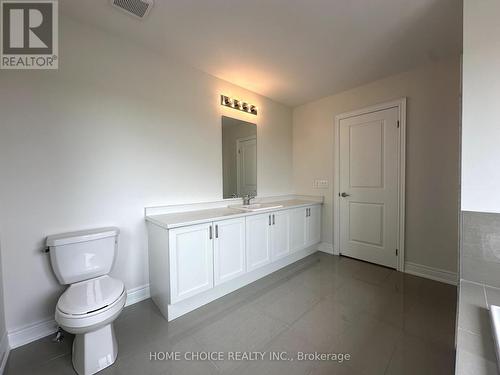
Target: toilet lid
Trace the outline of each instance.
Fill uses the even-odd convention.
[[[105,275],[100,277],[73,284],[62,294],[58,301],[57,308],[64,313],[74,315],[78,315],[87,314],[103,308],[115,302],[122,294],[124,290],[124,285],[122,281]]]

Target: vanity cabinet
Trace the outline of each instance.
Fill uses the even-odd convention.
[[[192,222],[180,226],[164,227],[159,220],[148,222],[149,245],[150,292],[153,300],[167,319],[172,320],[203,305],[286,266],[315,252],[320,241],[321,225],[321,207],[318,203],[307,206],[284,208],[271,212],[241,215],[237,217],[198,223]]]
[[[213,250],[212,227],[211,223],[202,224],[176,228],[169,231],[169,253],[170,285],[170,292],[171,304],[200,293],[213,287],[214,283],[213,272]]]
[[[271,259],[271,232],[272,218],[270,213],[253,215],[246,218],[246,237],[247,259],[247,271],[251,271],[270,263]]]
[[[290,251],[290,213],[286,210],[263,214],[247,217],[247,231],[246,235],[247,253],[247,262],[248,266],[247,271],[251,271],[263,266],[288,255]]]
[[[312,207],[301,208],[290,210],[290,243],[291,251],[294,252],[302,249],[305,247],[313,245],[320,242],[321,232],[321,206],[310,206]]]
[[[277,211],[271,215],[271,260],[274,261],[278,259],[282,258],[286,256],[290,253],[290,215],[289,211]]]
[[[306,246],[306,238],[309,231],[307,227],[308,222],[306,222],[308,212],[308,208],[297,208],[289,211],[290,213],[290,246],[292,252],[298,251]]]
[[[177,228],[169,231],[169,254],[170,260],[171,298],[172,304],[202,292],[246,273],[245,218],[239,218],[210,223]]]
[[[214,284],[218,285],[242,275],[246,272],[246,242],[245,233],[246,231],[245,218],[236,218],[238,219],[225,220],[212,223],[214,230],[213,236],[214,240]]]
[[[306,211],[306,246],[313,245],[321,241],[321,206],[311,206]]]

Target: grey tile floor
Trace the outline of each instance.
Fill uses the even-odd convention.
[[[104,370],[100,374],[139,374],[143,375],[164,374],[284,374],[288,375],[303,374],[369,374],[440,375],[453,374],[455,361],[454,340],[456,301],[456,287],[405,274],[347,258],[316,253],[288,267],[169,323],[161,315],[150,299],[127,307],[115,323],[119,349],[118,359],[114,365]],[[71,363],[71,336],[67,335],[63,343],[52,343],[48,337],[12,351],[6,367],[6,374],[73,374]],[[292,359],[298,352],[349,353],[352,358],[341,363],[330,361],[242,361],[230,360],[166,361],[150,361],[150,352],[180,352],[182,357],[187,352],[220,352],[238,351],[287,352]]]

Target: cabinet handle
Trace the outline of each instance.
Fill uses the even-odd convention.
[[[218,238],[218,225],[216,225],[215,228],[215,238]]]
[[[273,213],[272,217],[273,225],[275,225],[275,216]]]
[[[308,210],[310,209],[306,208],[306,217],[308,217]]]
[[[269,226],[271,226],[271,215],[268,216],[269,220]]]
[[[213,236],[212,230],[212,226],[210,226],[209,229],[209,239],[212,240]]]

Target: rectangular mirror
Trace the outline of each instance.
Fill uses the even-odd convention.
[[[229,198],[242,197],[246,195],[257,196],[257,129],[256,124],[224,116],[222,118],[222,141],[223,185],[223,199]]]

